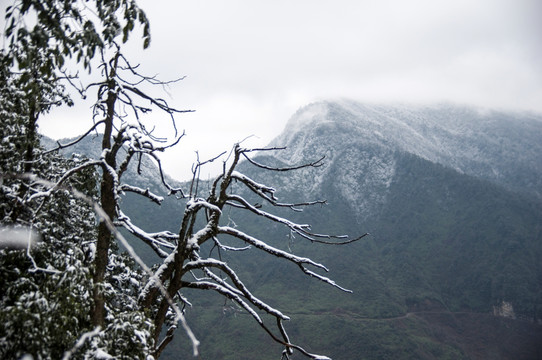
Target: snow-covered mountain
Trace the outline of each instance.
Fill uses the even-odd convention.
[[[245,162],[237,169],[258,182],[276,188],[280,201],[293,202],[326,199],[328,206],[308,207],[292,216],[301,223],[310,223],[318,233],[359,235],[367,231],[372,235],[348,246],[332,247],[318,246],[290,236],[287,229],[230,214],[239,228],[278,247],[307,256],[330,267],[330,277],[355,292],[351,295],[332,291],[324,284],[300,277],[283,263],[255,252],[223,254],[224,260],[234,267],[259,297],[269,298],[294,319],[291,325],[298,340],[335,359],[347,359],[413,358],[425,359],[456,358],[531,358],[540,354],[542,277],[540,262],[542,255],[542,115],[494,111],[451,105],[422,106],[371,104],[343,100],[314,103],[301,108],[290,120],[282,133],[269,146],[286,147],[285,151],[261,152],[255,160],[266,165],[297,165],[325,158],[322,166],[290,172],[270,172]],[[227,316],[223,302],[204,297],[204,301],[187,312],[202,343],[203,358],[251,358],[271,359],[276,352],[264,350],[274,346],[254,331],[248,317]],[[127,212],[147,229],[176,231],[183,203],[167,197],[162,208],[136,212],[144,205],[126,197]],[[152,162],[147,162],[141,177],[133,167],[123,180],[142,186],[160,187]],[[181,334],[164,355],[164,359],[177,358],[179,353],[188,353],[187,343]],[[97,158],[97,146],[89,138],[74,150]],[[240,333],[233,349],[225,334]],[[269,204],[263,203],[264,210],[279,214],[290,209],[271,209]],[[500,308],[514,309],[504,319]]]
[[[409,153],[468,175],[493,182],[518,193],[542,199],[542,115],[496,111],[446,104],[429,106],[366,104],[345,100],[314,103],[302,108],[293,115],[286,127],[285,132],[272,141],[272,146],[287,146],[287,151],[276,152],[276,158],[287,163],[301,163],[325,155],[325,165],[318,169],[308,169],[295,174],[288,184],[309,187],[304,189],[317,196],[325,181],[333,180],[333,185],[357,210],[359,215],[366,216],[374,212],[385,200],[386,191],[395,175],[397,153]],[[309,183],[302,180],[307,178],[314,179]]]
[[[287,201],[326,199],[328,206],[306,209],[300,216],[318,232],[357,234],[369,231],[372,237],[346,247],[318,247],[298,239],[286,245],[330,266],[332,278],[355,291],[353,296],[341,296],[308,284],[289,286],[290,273],[262,259],[255,261],[262,270],[249,269],[260,288],[263,293],[279,290],[282,295],[277,301],[285,308],[301,309],[296,319],[309,322],[317,313],[322,352],[338,359],[412,358],[426,359],[461,358],[536,358],[540,353],[541,285],[542,234],[540,230],[542,215],[542,115],[485,110],[448,104],[429,106],[366,104],[343,100],[318,102],[305,106],[292,116],[283,133],[271,142],[270,146],[287,146],[286,150],[261,154],[258,162],[282,167],[286,164],[295,165],[314,161],[325,155],[323,166],[284,173],[277,173],[247,168],[241,170],[257,181],[277,188],[277,196]],[[284,246],[285,241],[274,228],[261,229],[263,236],[276,237],[275,243]],[[515,310],[504,319],[499,314],[503,304]],[[335,309],[327,316],[317,310],[311,311],[313,305],[317,309]],[[344,339],[354,339],[346,346],[342,346]],[[240,228],[249,226],[238,220]],[[284,280],[278,286],[274,279]]]

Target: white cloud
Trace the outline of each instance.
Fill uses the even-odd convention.
[[[281,132],[289,117],[300,107],[314,100],[333,97],[345,97],[362,100],[448,101],[509,108],[542,111],[542,42],[542,4],[537,0],[441,0],[385,0],[379,1],[329,0],[279,0],[271,2],[258,2],[245,0],[161,1],[139,0],[151,20],[152,43],[149,51],[142,52],[134,47],[132,53],[144,70],[167,79],[187,75],[187,79],[171,88],[172,102],[179,107],[197,109],[196,113],[180,116],[179,127],[186,128],[188,135],[182,153],[190,156],[196,148],[210,156],[230,147],[232,143],[252,134],[257,135],[264,143]],[[187,176],[176,163],[168,167],[175,176]],[[59,131],[47,130],[52,136]]]

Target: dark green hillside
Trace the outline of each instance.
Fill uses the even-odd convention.
[[[407,297],[409,306],[414,306],[424,300],[422,294],[432,294],[443,308],[453,311],[491,312],[493,306],[505,301],[512,304],[516,315],[534,320],[542,319],[542,268],[539,263],[542,258],[542,207],[540,203],[531,201],[492,184],[469,177],[410,155],[401,155],[395,179],[391,186],[389,200],[377,222],[380,251],[382,262],[382,275],[389,279],[390,287],[400,289],[402,294]]]
[[[297,267],[253,249],[239,253],[222,252],[219,256],[229,264],[256,296],[290,316],[292,320],[285,324],[293,342],[313,352],[341,359],[542,359],[542,206],[537,190],[519,194],[505,183],[491,183],[473,169],[470,176],[414,155],[394,145],[384,146],[375,139],[368,143],[350,129],[324,122],[297,133],[296,144],[308,152],[292,151],[300,157],[290,161],[286,155],[282,160],[269,156],[259,158],[258,162],[283,167],[285,162],[299,164],[300,158],[311,161],[326,153],[326,165],[312,172],[268,173],[245,163],[238,170],[260,183],[275,187],[280,200],[286,202],[327,199],[328,205],[310,207],[299,213],[291,213],[284,209],[271,209],[269,204],[262,204],[264,210],[299,222],[312,224],[314,232],[359,235],[369,231],[372,235],[348,246],[332,246],[310,243],[299,237],[292,237],[285,227],[233,210],[223,217],[230,224],[277,247],[325,264],[331,271],[325,274],[354,293],[348,294],[302,274]],[[276,359],[280,349],[244,311],[212,293],[183,290],[183,295],[195,305],[186,309],[189,322],[201,343],[201,359]],[[184,207],[182,201],[167,197],[162,207],[128,195],[122,199],[128,207],[127,214],[148,231],[164,230],[177,231]],[[179,330],[163,359],[189,358],[191,350],[183,330]],[[136,251],[147,260],[152,260],[152,252],[138,245]],[[222,243],[237,246],[244,245],[233,239],[221,238]],[[138,184],[133,168],[125,181]],[[204,248],[201,254],[217,256],[216,249]],[[461,140],[455,150],[475,144]],[[493,315],[506,307],[508,318]],[[206,183],[200,183],[200,195],[204,198]],[[380,136],[386,128],[375,120]],[[155,176],[147,168],[142,177]],[[156,188],[160,185],[151,180],[150,186]],[[478,160],[484,165],[484,152]],[[311,129],[324,130],[315,135]],[[248,198],[253,204],[262,200]],[[530,162],[517,160],[524,166]],[[294,359],[304,359],[298,353]]]
[[[323,182],[322,191],[330,201],[328,206],[305,209],[298,220],[315,224],[314,230],[358,234],[367,228],[373,235],[359,243],[336,247],[308,243],[301,239],[290,239],[286,231],[277,226],[232,217],[240,228],[300,255],[308,256],[330,267],[329,276],[342,285],[353,290],[353,294],[343,293],[313,279],[307,279],[294,267],[253,250],[235,256],[223,255],[256,294],[293,318],[287,325],[292,339],[313,351],[326,354],[335,359],[535,359],[542,354],[542,327],[532,322],[542,317],[542,266],[541,204],[521,197],[502,188],[408,154],[396,154],[397,169],[381,213],[364,223],[358,222],[348,202],[335,189],[333,176]],[[203,359],[275,359],[277,348],[246,314],[220,299],[211,297],[187,312],[202,343]],[[493,307],[503,302],[511,303],[519,321],[493,316]],[[281,199],[297,198],[299,194],[278,191]],[[278,189],[289,177],[274,177]],[[258,181],[263,175],[253,172],[249,175]],[[169,354],[179,353],[174,347]]]

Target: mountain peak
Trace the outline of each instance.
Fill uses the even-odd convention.
[[[277,155],[284,162],[299,163],[325,154],[328,166],[349,149],[377,149],[383,153],[403,152],[408,153],[466,174],[492,181],[516,191],[542,197],[542,116],[535,114],[499,111],[459,105],[447,104],[422,105],[363,103],[343,99],[334,101],[323,101],[310,104],[298,110],[289,121],[284,132],[271,142],[275,146],[286,146],[288,150]]]

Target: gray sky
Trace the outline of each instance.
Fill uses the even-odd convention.
[[[179,117],[178,126],[186,130],[187,136],[175,152],[165,156],[168,172],[175,177],[187,178],[197,149],[202,160],[229,149],[233,143],[251,135],[255,135],[246,145],[263,146],[282,131],[289,117],[299,108],[313,101],[343,97],[363,101],[437,102],[446,101],[509,109],[542,111],[542,2],[538,0],[318,0],[230,1],[140,0],[139,4],[146,12],[151,22],[152,44],[146,52],[134,51],[133,59],[142,64],[142,70],[165,79],[187,76],[185,80],[169,89],[171,105],[197,111]],[[66,120],[78,118],[78,109],[51,116],[40,124],[43,133],[56,138],[76,135],[82,128],[66,127]]]

